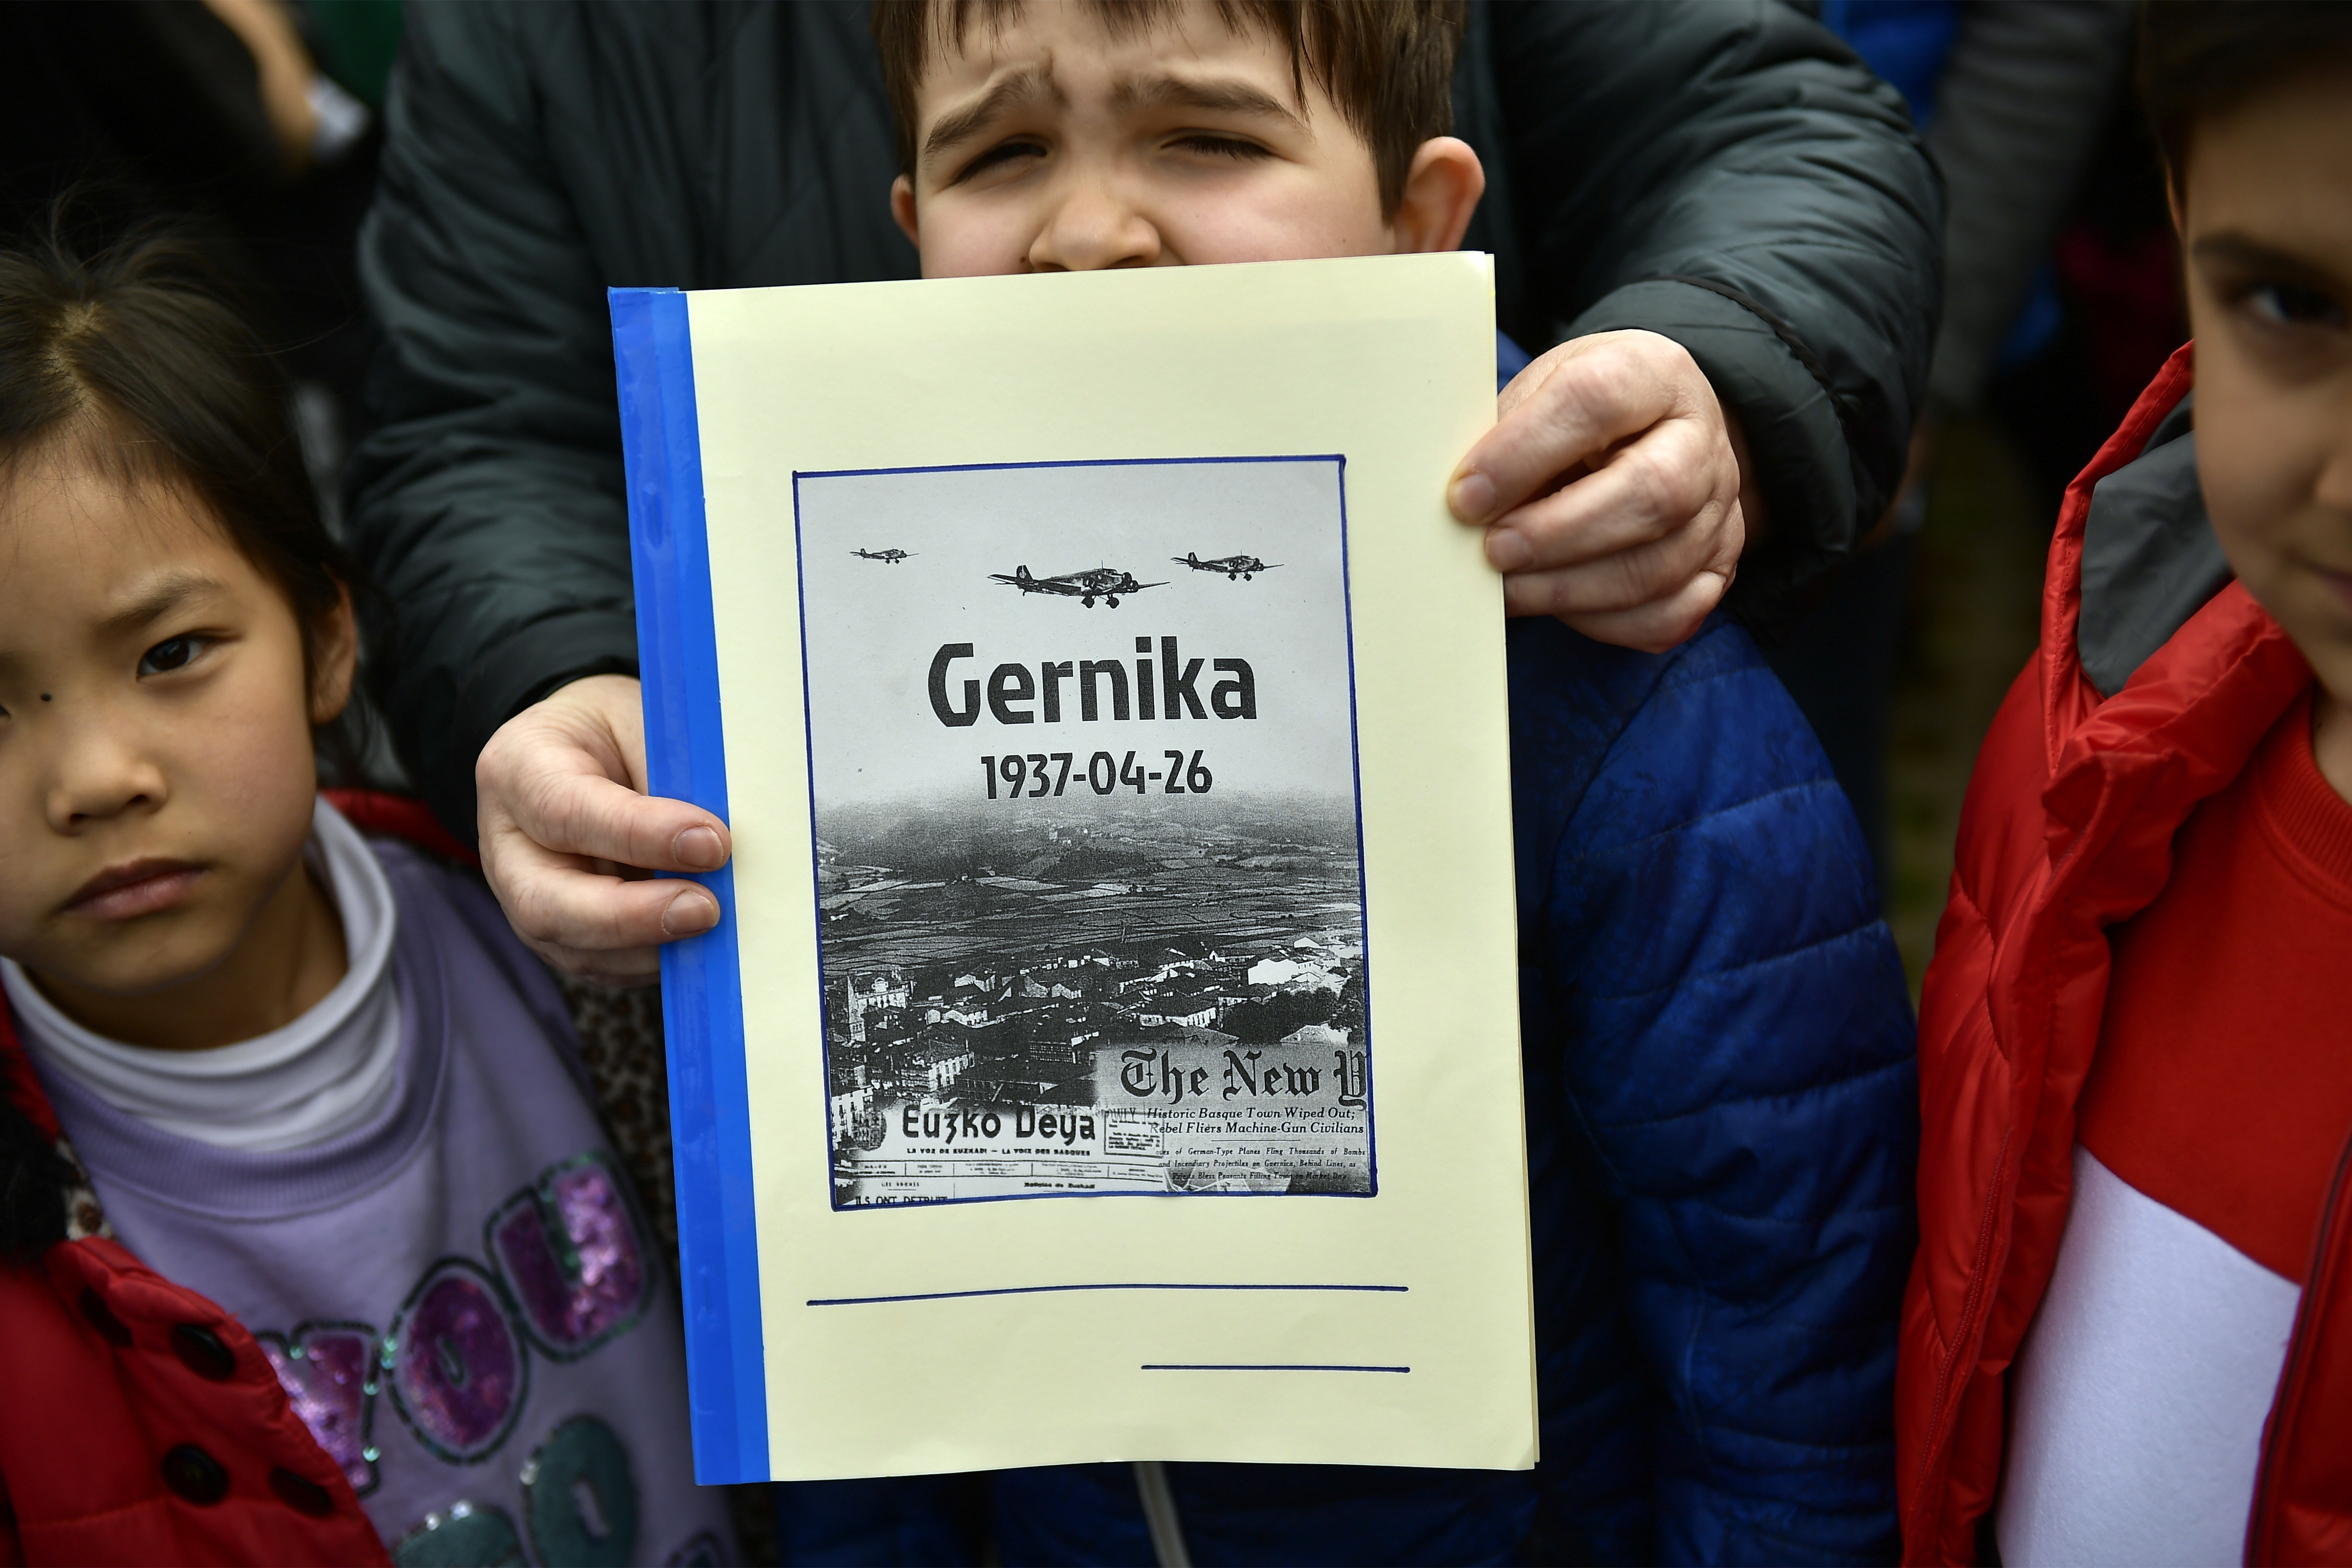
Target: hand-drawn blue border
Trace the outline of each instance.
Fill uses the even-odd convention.
[[[763,1338],[732,868],[694,877],[718,899],[722,919],[712,932],[664,946],[661,967],[693,1447],[697,1481],[708,1485],[769,1479]],[[687,297],[676,289],[614,289],[607,291],[614,338],[650,792],[689,801],[726,819],[729,806]]]
[[[812,1299],[804,1303],[810,1307],[862,1306],[1005,1296],[1103,1291],[1295,1292],[1408,1293],[1408,1286],[1382,1284],[1302,1284],[1171,1282],[1108,1282],[987,1288],[869,1297]]]
[[[807,616],[800,489],[803,479],[929,473],[1108,467],[1156,467],[1294,463],[1333,463],[1339,507],[1343,616],[1348,660],[1351,784],[1359,875],[1359,928],[1363,954],[1360,973],[1363,984],[1365,1022],[1364,1094],[1367,1119],[1368,1190],[1362,1193],[1286,1193],[1044,1192],[843,1208],[833,1194],[830,1047],[824,1032],[822,983],[816,1025],[823,1046],[820,1053],[828,1206],[835,1212],[887,1212],[893,1209],[1053,1198],[1289,1197],[1366,1198],[1378,1196],[1377,1106],[1373,1091],[1370,957],[1362,826],[1360,727],[1352,622],[1352,589],[1344,454],[1321,454],[1079,459],[793,471],[793,510],[803,666],[804,732],[809,738],[812,865],[817,864],[813,717],[808,713]],[[821,983],[823,974],[823,920],[821,900],[816,911]]]
[[[1155,1371],[1185,1371],[1325,1372],[1409,1374],[1412,1370],[1411,1366],[1321,1363],[1142,1363],[1138,1370]]]

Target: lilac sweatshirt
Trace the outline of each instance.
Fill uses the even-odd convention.
[[[374,842],[397,911],[392,967],[402,1016],[399,1086],[375,1115],[329,1142],[272,1153],[225,1149],[168,1132],[108,1104],[63,1072],[43,1068],[43,1083],[121,1241],[152,1268],[216,1301],[256,1333],[298,1413],[349,1478],[397,1563],[598,1563],[732,1561],[723,1493],[693,1485],[680,1317],[674,1288],[593,1113],[561,996],[480,888],[395,843]]]

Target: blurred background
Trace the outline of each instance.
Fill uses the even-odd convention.
[[[2186,331],[2159,165],[2130,89],[2133,0],[1812,0],[1803,5],[1902,92],[1948,184],[1946,315],[1905,492],[1772,658],[1828,749],[1878,858],[1888,914],[1916,992],[1945,897],[1957,818],[1979,739],[2035,643],[2043,559],[2062,492]],[[100,192],[80,205],[86,221],[108,224],[143,205],[200,214],[234,237],[293,376],[303,454],[332,527],[340,522],[342,458],[364,426],[369,330],[353,268],[354,240],[373,187],[384,100],[399,55],[402,0],[20,0],[0,6],[0,227],[42,223],[59,191]],[[367,771],[397,777],[380,739]]]
[[[297,383],[296,425],[331,527],[340,525],[339,480],[343,457],[364,416],[361,393],[369,342],[353,266],[356,234],[373,188],[383,96],[400,45],[401,0],[26,0],[0,5],[0,226],[12,234],[46,222],[57,195],[74,190],[78,221],[101,229],[146,209],[198,215],[232,237],[242,253],[248,284]]]
[[[2043,565],[2062,495],[2188,332],[2159,158],[2130,83],[2137,7],[2131,0],[1823,0],[1816,14],[1904,95],[1945,181],[1948,199],[1944,317],[1906,490],[1773,661],[1821,735],[1878,857],[1887,912],[1916,996],[1948,890],[1958,815],[1979,742],[2037,642]]]

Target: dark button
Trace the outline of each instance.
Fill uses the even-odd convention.
[[[225,1469],[206,1451],[192,1444],[182,1444],[169,1450],[161,1460],[162,1478],[168,1489],[184,1500],[200,1507],[217,1504],[226,1495],[230,1482]]]
[[[324,1488],[282,1467],[276,1467],[268,1473],[268,1484],[279,1499],[297,1511],[314,1518],[329,1516],[334,1510],[332,1495]]]
[[[86,1287],[79,1300],[79,1310],[96,1331],[115,1345],[127,1347],[132,1343],[132,1337],[129,1330],[92,1288]]]
[[[174,1327],[171,1335],[173,1348],[185,1365],[198,1375],[215,1382],[227,1380],[236,1371],[234,1354],[214,1331],[198,1324],[183,1323]]]

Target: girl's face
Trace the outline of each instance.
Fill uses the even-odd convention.
[[[64,458],[34,457],[0,489],[0,950],[63,991],[128,996],[171,988],[215,971],[237,952],[266,906],[286,888],[310,830],[316,785],[310,726],[333,717],[348,691],[354,653],[347,609],[330,629],[314,693],[306,692],[302,631],[284,595],[197,505],[173,487],[116,484]]]

